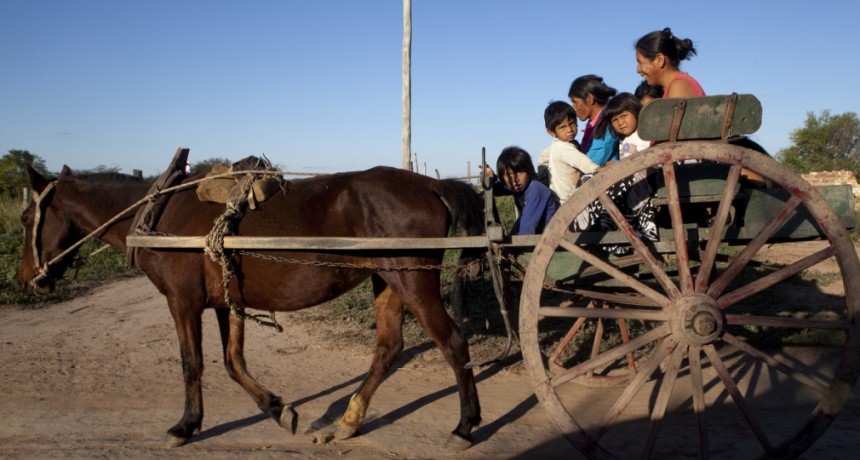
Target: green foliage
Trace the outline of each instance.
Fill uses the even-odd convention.
[[[120,173],[120,168],[116,166],[109,167],[105,165],[99,165],[94,168],[90,169],[78,170],[74,170],[74,174],[80,174],[101,173]]]
[[[807,117],[804,127],[796,129],[791,135],[793,145],[777,153],[777,159],[794,171],[800,173],[834,170],[848,170],[854,172],[855,176],[860,176],[860,120],[855,112],[848,112],[838,115],[832,115],[830,111],[824,110],[819,117],[811,112],[807,113]]]
[[[32,154],[26,150],[11,150],[0,159],[0,194],[6,197],[20,198],[22,189],[28,186],[25,165],[30,164],[35,170],[44,175],[49,175],[44,160],[37,155]]]
[[[225,165],[230,165],[233,163],[231,160],[224,158],[210,158],[192,164],[191,169],[191,173],[209,172],[213,166],[218,164]]]
[[[500,197],[495,197],[496,209],[499,215],[500,223],[504,229],[505,233],[509,234],[516,219],[516,207],[512,196],[502,196]]]

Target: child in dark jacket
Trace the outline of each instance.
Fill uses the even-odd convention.
[[[514,146],[503,149],[497,161],[500,181],[494,185],[494,194],[499,195],[513,195],[518,217],[512,228],[511,234],[538,234],[542,232],[558,208],[558,199],[549,188],[538,180],[530,155],[524,149]],[[486,172],[489,177],[494,178],[496,173],[487,165]]]

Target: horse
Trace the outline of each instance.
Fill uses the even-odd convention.
[[[137,256],[139,267],[166,299],[179,339],[185,394],[184,411],[180,420],[167,431],[170,446],[182,446],[201,427],[204,409],[201,382],[203,368],[201,316],[205,309],[214,309],[219,326],[225,367],[230,377],[246,390],[264,413],[295,435],[298,416],[292,407],[255,380],[246,368],[243,351],[245,308],[274,312],[299,310],[329,301],[371,278],[376,322],[376,342],[370,369],[352,396],[336,428],[335,439],[354,437],[366,415],[369,402],[404,347],[401,325],[405,305],[439,349],[454,372],[460,400],[460,417],[445,446],[460,451],[472,445],[471,430],[481,422],[480,407],[473,371],[464,367],[470,360],[468,345],[461,331],[443,307],[440,291],[440,270],[444,249],[411,249],[376,251],[260,251],[262,257],[232,254],[236,274],[227,289],[237,308],[231,309],[227,304],[221,266],[200,250],[141,250]],[[451,179],[439,180],[396,168],[378,167],[364,171],[332,174],[287,182],[276,195],[246,212],[234,231],[237,236],[443,237],[453,233],[460,235],[480,235],[484,230],[482,197],[471,185]],[[17,277],[23,288],[39,293],[50,292],[71,262],[74,250],[51,265],[44,264],[146,196],[152,182],[117,173],[75,174],[66,165],[55,180],[49,180],[28,166],[26,175],[36,198],[22,214],[25,231],[25,248]],[[193,189],[172,192],[157,224],[157,232],[170,235],[206,235],[225,208],[219,204],[199,201]],[[119,251],[127,251],[126,240],[134,219],[123,216],[96,236]],[[388,270],[377,268],[388,266],[408,268]],[[277,258],[290,258],[287,264]],[[186,182],[201,176],[189,176]]]

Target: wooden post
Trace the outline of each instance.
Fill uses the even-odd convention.
[[[412,165],[410,164],[411,142],[411,41],[412,37],[411,20],[411,0],[403,0],[403,32],[402,55],[402,70],[403,74],[402,101],[402,168],[412,170]]]

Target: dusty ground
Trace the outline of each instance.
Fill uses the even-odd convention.
[[[204,346],[207,368],[204,377],[205,415],[202,432],[183,448],[166,449],[164,433],[181,415],[183,399],[176,335],[165,302],[145,277],[119,281],[99,288],[84,297],[42,309],[24,310],[14,306],[0,307],[0,415],[0,458],[140,458],[185,457],[234,458],[580,458],[576,451],[558,435],[530,388],[530,379],[518,371],[522,366],[485,368],[477,373],[484,423],[474,432],[476,444],[465,453],[453,454],[441,449],[445,438],[457,421],[458,403],[450,371],[428,357],[438,352],[432,349],[398,365],[396,372],[384,383],[370,405],[369,419],[355,439],[327,444],[314,443],[313,430],[337,419],[368,366],[371,349],[335,349],[287,318],[284,334],[249,324],[246,343],[249,368],[268,387],[295,405],[300,415],[299,432],[294,438],[260,413],[247,395],[224,373],[214,314],[205,315]],[[829,431],[812,448],[805,458],[853,458],[860,446],[860,393],[855,389],[853,397]],[[813,250],[818,243],[803,243],[790,250],[803,252]],[[768,255],[774,261],[786,255],[773,249]],[[593,401],[583,401],[583,407],[591,407]],[[427,344],[410,344],[425,349]]]

